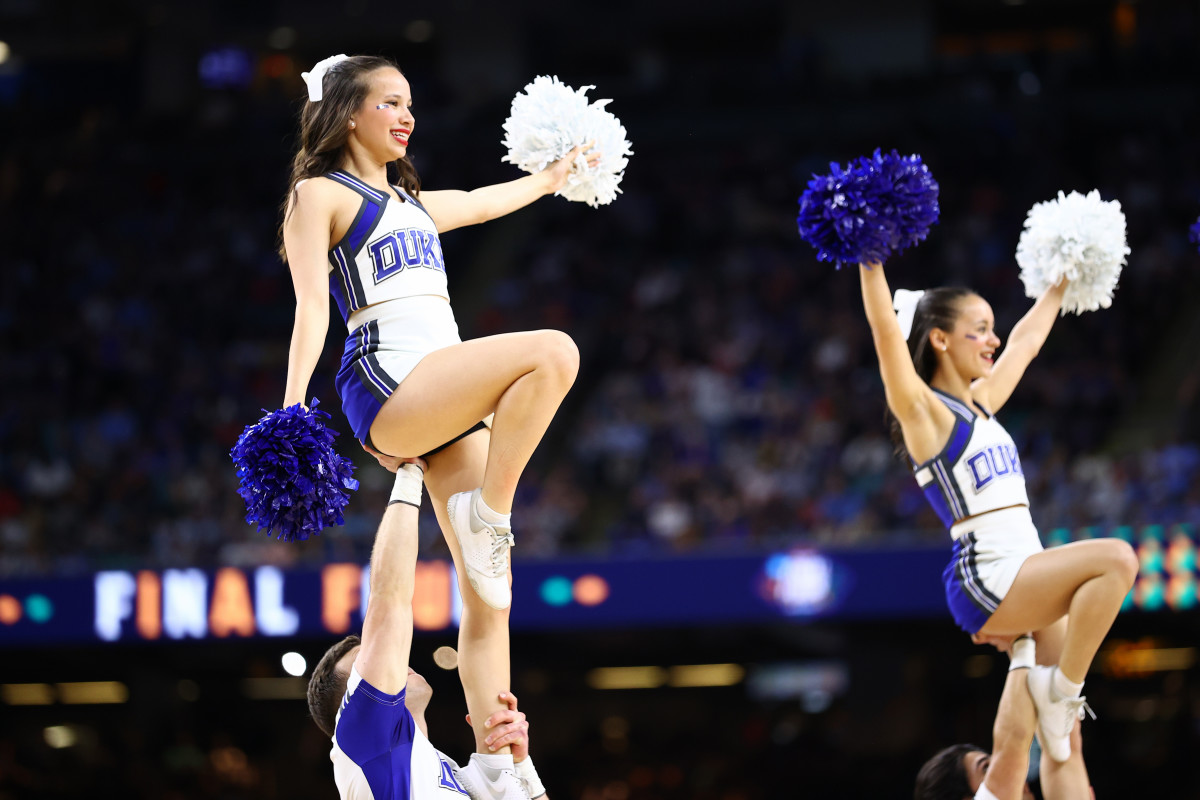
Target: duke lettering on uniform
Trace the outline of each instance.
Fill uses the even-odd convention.
[[[971,471],[975,492],[981,491],[999,479],[1015,475],[1024,476],[1015,445],[997,444],[985,448],[967,457],[966,462]]]
[[[374,278],[376,284],[408,268],[424,267],[445,272],[443,256],[438,238],[433,232],[416,228],[411,228],[392,231],[377,237],[368,244],[367,249],[372,263]]]

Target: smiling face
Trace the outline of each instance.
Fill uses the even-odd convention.
[[[959,313],[951,330],[934,329],[930,334],[930,341],[935,351],[941,356],[940,368],[950,367],[957,371],[968,383],[976,379],[989,376],[992,371],[997,350],[1002,342],[994,331],[994,315],[991,307],[983,298],[976,295],[968,295],[959,302]]]
[[[380,162],[394,161],[405,156],[415,124],[415,119],[411,111],[411,89],[408,82],[398,70],[390,67],[384,67],[367,74],[369,88],[361,104],[353,116],[354,125],[349,137]]]

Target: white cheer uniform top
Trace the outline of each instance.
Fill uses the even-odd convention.
[[[939,398],[955,415],[954,428],[943,451],[925,463],[914,466],[915,476],[925,495],[947,528],[965,518],[1011,506],[1029,504],[1023,472],[1015,444],[1006,430],[990,413],[982,419],[958,399],[934,388]]]
[[[336,785],[343,800],[461,800],[470,796],[456,778],[457,764],[432,746],[404,704],[405,691],[391,695],[379,691],[364,681],[354,666],[348,680],[346,693],[337,716],[331,754]]]
[[[383,301],[423,295],[435,295],[449,300],[446,273],[440,241],[434,222],[419,202],[399,189],[394,190],[406,199],[402,203],[395,194],[378,190],[340,169],[322,176],[353,190],[362,197],[360,208],[345,235],[329,253],[330,289],[345,322],[358,309]]]

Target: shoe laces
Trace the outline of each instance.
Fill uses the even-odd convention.
[[[1062,723],[1062,735],[1069,735],[1076,721],[1084,718],[1085,712],[1095,721],[1096,715],[1087,703],[1085,697],[1078,697],[1064,698],[1060,700],[1064,713],[1060,719]]]
[[[1072,718],[1082,720],[1086,714],[1090,716],[1092,720],[1096,720],[1096,715],[1086,701],[1085,697],[1081,696],[1076,698],[1070,698],[1065,701],[1068,709]]]
[[[493,528],[492,537],[491,564],[493,568],[498,570],[507,567],[507,556],[509,549],[515,545],[515,540],[511,531],[501,534]]]

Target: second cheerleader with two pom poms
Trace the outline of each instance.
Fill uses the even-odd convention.
[[[410,85],[394,63],[384,58],[334,56],[304,75],[310,96],[301,114],[301,145],[295,157],[281,225],[283,254],[291,270],[297,303],[283,408],[303,403],[330,324],[328,294],[332,292],[350,330],[336,384],[354,434],[372,452],[428,461],[425,482],[459,574],[472,588],[463,587],[459,667],[480,753],[488,753],[484,723],[500,707],[495,698],[509,688],[508,613],[511,597],[508,551],[513,542],[509,517],[518,479],[576,376],[579,354],[568,335],[550,330],[499,335],[461,342],[449,299],[439,233],[504,216],[544,196],[598,182],[599,202],[611,201],[626,145],[606,155],[575,140],[540,162],[527,177],[471,191],[423,191],[408,152],[415,125]],[[563,131],[552,119],[542,121],[542,131]],[[399,170],[397,186],[388,181],[388,167]]]
[[[1017,252],[1027,293],[1037,301],[1013,329],[1002,352],[991,306],[975,292],[957,287],[891,294],[882,265],[889,255],[921,241],[937,217],[937,186],[919,158],[878,153],[813,180],[801,201],[800,230],[827,261],[858,263],[865,311],[872,333],[898,449],[909,457],[918,483],[954,539],[953,555],[943,574],[947,602],[957,623],[979,643],[1034,632],[1040,662],[1058,666],[1030,671],[1029,686],[1039,714],[1039,737],[1046,752],[1058,762],[1070,754],[1069,734],[1083,711],[1082,683],[1135,578],[1138,562],[1129,544],[1117,539],[1091,540],[1044,550],[1031,519],[1022,468],[1012,439],[995,416],[1009,398],[1061,312],[1108,306],[1125,255],[1124,220],[1115,202],[1102,204],[1097,193],[1070,196],[1034,206]]]

